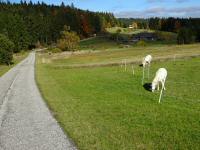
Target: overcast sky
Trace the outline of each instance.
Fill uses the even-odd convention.
[[[86,9],[94,11],[102,11],[113,12],[116,17],[122,17],[127,18],[131,17],[136,18],[159,17],[172,17],[170,16],[177,17],[196,17],[200,18],[200,0],[43,0],[45,3],[58,5],[63,1],[64,1],[65,4],[69,4],[74,3],[75,7],[77,7],[82,9]],[[18,2],[21,0],[10,0],[13,2]],[[31,0],[35,2],[39,0]]]

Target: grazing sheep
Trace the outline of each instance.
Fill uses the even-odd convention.
[[[157,86],[157,90],[159,90],[159,83],[163,84],[162,85],[162,87],[165,91],[165,82],[167,75],[167,70],[164,68],[159,68],[157,72],[156,71],[156,75],[153,81],[152,82],[152,92],[154,92]]]
[[[144,57],[142,63],[143,67],[145,67],[147,65],[151,66],[150,65],[152,58],[152,56],[150,55],[146,55],[148,56]]]
[[[143,70],[142,84],[143,84],[144,78],[144,71],[147,64],[148,66],[148,80],[149,78],[149,73],[150,65],[152,58],[152,56],[150,55],[146,55],[148,56],[144,57],[142,62]]]

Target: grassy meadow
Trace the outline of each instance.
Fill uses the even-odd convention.
[[[10,66],[1,64],[0,67],[0,76],[1,76],[5,73],[10,69],[13,67],[22,60],[28,55],[28,52],[19,52],[21,53],[14,54],[13,57],[13,64],[11,65]]]
[[[140,47],[140,45],[133,43],[129,43],[117,42],[110,39],[109,38],[109,34],[111,35],[117,32],[118,28],[119,29],[121,30],[120,35],[121,36],[125,37],[130,38],[129,36],[143,32],[156,33],[157,33],[159,37],[163,37],[168,38],[166,37],[170,38],[168,39],[157,41],[145,41],[145,45],[148,46],[159,46],[176,44],[176,40],[173,39],[176,39],[176,34],[169,32],[158,31],[143,29],[131,29],[118,27],[114,27],[112,28],[108,28],[106,29],[107,33],[109,33],[107,37],[103,36],[92,37],[87,39],[81,40],[80,42],[79,49],[82,50],[87,50],[94,51],[101,50],[99,51],[110,50],[119,50],[125,48],[127,44],[128,45],[131,47]]]
[[[111,28],[106,28],[106,31],[110,33],[116,33],[118,29],[119,30],[120,28],[121,32],[119,33],[124,34],[130,35],[133,34],[137,34],[143,32],[147,32],[152,33],[156,31],[152,30],[148,29],[150,30],[147,29],[133,29],[118,27],[113,27]]]
[[[84,40],[80,42],[80,49],[83,50],[103,50],[114,49],[119,48],[119,44],[117,44],[117,43],[113,41],[108,39],[109,38],[101,37],[95,37],[93,38],[89,38],[88,40]]]
[[[37,54],[36,75],[37,81],[41,92],[50,109],[67,134],[75,143],[79,149],[87,150],[98,149],[112,150],[133,149],[199,149],[200,133],[200,108],[200,82],[200,58],[194,58],[162,62],[153,62],[150,71],[150,79],[145,78],[145,83],[151,83],[157,69],[161,67],[167,68],[168,72],[166,87],[161,104],[158,104],[159,92],[152,93],[145,89],[141,83],[142,72],[142,68],[135,64],[133,65],[134,71],[134,76],[131,65],[127,65],[127,72],[124,67],[116,66],[85,68],[74,68],[70,69],[58,67],[73,64],[106,63],[116,61],[120,61],[125,58],[133,60],[141,59],[143,55],[150,54],[157,57],[174,56],[174,54],[187,55],[196,54],[200,54],[199,43],[194,45],[176,46],[159,46],[135,48],[129,48],[121,50],[105,51],[94,53],[87,53],[78,55],[62,56],[63,60],[55,55],[41,54]],[[41,58],[52,59],[47,63],[43,63]]]
[[[105,50],[100,50],[96,52],[95,51],[78,54],[74,54],[70,55],[67,53],[55,54],[53,55],[43,54],[42,57],[52,62],[52,65],[57,66],[64,66],[75,65],[92,64],[96,64],[115,63],[120,62],[124,59],[127,59],[127,61],[135,61],[133,60],[141,61],[141,57],[142,58],[147,54],[152,54],[153,57],[162,57],[160,58],[166,57],[183,56],[188,56],[196,54],[200,55],[200,44],[193,44],[189,45],[151,45],[143,47],[143,46],[138,47],[120,48],[112,49],[104,51]]]

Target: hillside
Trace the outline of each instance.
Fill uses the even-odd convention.
[[[69,6],[65,6],[63,2],[60,6],[48,5],[42,2],[42,3],[33,4],[32,2],[27,3],[26,1],[22,2],[19,4],[14,3],[14,4],[1,1],[0,4],[0,33],[6,35],[10,40],[14,42],[15,46],[15,52],[19,51],[22,49],[32,48],[36,45],[43,44],[51,44],[56,42],[60,36],[60,32],[63,30],[64,25],[68,26],[71,31],[75,31],[81,38],[86,37],[103,32],[107,26],[116,26],[119,22],[113,15],[112,13],[108,13],[94,12],[82,10],[74,7],[73,5]]]

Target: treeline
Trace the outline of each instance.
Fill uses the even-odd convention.
[[[0,33],[8,37],[14,44],[14,52],[17,52],[23,49],[31,48],[36,45],[43,44],[51,44],[56,42],[60,37],[60,31],[62,31],[64,26],[65,25],[70,27],[70,30],[74,31],[82,38],[90,36],[94,34],[98,34],[104,32],[106,27],[120,26],[120,21],[116,19],[112,13],[96,12],[87,11],[76,8],[72,4],[71,6],[67,6],[63,3],[59,6],[52,5],[48,5],[43,2],[41,3],[34,4],[30,1],[28,4],[25,0],[18,4],[14,3],[10,3],[9,1],[5,2],[0,1]]]
[[[167,18],[159,18],[155,17],[157,18],[141,19],[136,19],[130,18],[128,19],[124,18],[118,19],[122,22],[123,22],[125,27],[127,27],[134,22],[136,22],[138,27],[139,28],[156,30],[172,32],[178,33],[177,40],[178,43],[181,44],[186,44],[194,42],[200,42],[200,18],[171,18],[173,17]]]

